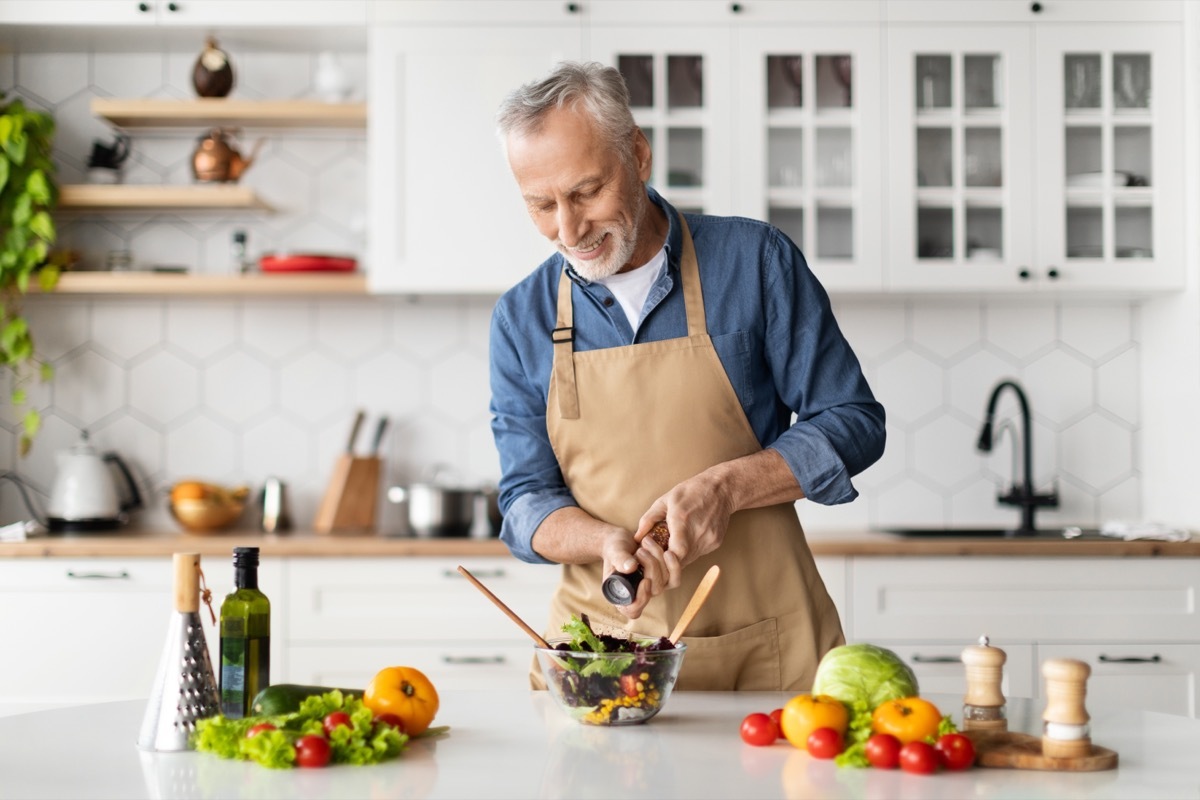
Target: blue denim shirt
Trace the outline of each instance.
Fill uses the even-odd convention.
[[[775,227],[749,219],[686,214],[699,264],[708,331],[721,362],[761,445],[775,449],[788,464],[808,499],[826,505],[848,502],[858,496],[850,479],[881,457],[885,439],[884,410],[870,391],[857,359],[835,321],[827,295],[795,245]],[[550,512],[576,504],[564,480],[549,441],[545,416],[553,358],[551,335],[556,323],[557,284],[565,265],[572,280],[576,350],[583,351],[687,336],[686,319],[680,282],[681,230],[676,210],[650,188],[649,198],[665,210],[669,221],[667,269],[651,289],[636,336],[615,298],[602,284],[586,282],[556,253],[500,298],[491,321],[490,356],[492,427],[501,462],[500,506],[504,516],[501,538],[518,560],[551,564],[532,549],[533,534]]]

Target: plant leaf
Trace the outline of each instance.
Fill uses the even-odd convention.
[[[0,117],[0,147],[5,146],[11,138],[13,130],[13,118],[4,112]]]
[[[35,235],[48,242],[53,242],[56,238],[56,231],[50,214],[45,211],[39,211],[29,220],[29,228]]]
[[[2,192],[7,183],[10,171],[10,160],[5,156],[0,153],[0,192]]]
[[[50,185],[43,170],[36,169],[31,172],[26,180],[26,191],[30,197],[40,205],[44,205],[50,203],[51,195]]]
[[[30,409],[23,415],[23,426],[25,431],[28,436],[32,437],[36,435],[40,429],[41,423],[41,417],[40,412],[36,409]]]
[[[31,195],[27,193],[21,193],[16,199],[13,210],[12,219],[14,225],[21,226],[26,226],[33,215],[33,199]]]
[[[38,273],[38,281],[39,289],[44,292],[49,292],[54,290],[57,286],[60,275],[60,271],[58,267],[53,265],[49,265],[42,268]]]
[[[18,129],[14,131],[12,135],[4,145],[4,148],[14,163],[20,165],[24,164],[27,150],[28,140],[24,132]]]
[[[27,401],[27,392],[22,388],[14,390],[11,396],[11,401],[14,406],[19,406],[24,405]]]
[[[54,373],[54,369],[52,365],[48,363],[42,363],[39,368],[39,376],[41,381],[45,383],[53,379]]]

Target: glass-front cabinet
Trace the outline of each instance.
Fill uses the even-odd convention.
[[[1168,154],[1182,152],[1181,45],[1161,25],[997,25],[934,29],[927,26],[894,26],[888,39],[890,169],[889,287],[900,290],[1011,289],[1031,288],[1162,289],[1177,285],[1182,277],[1181,172],[1160,166]]]
[[[738,30],[738,149],[735,176],[736,213],[768,221],[781,229],[800,247],[814,271],[829,289],[877,289],[881,284],[882,262],[880,243],[882,178],[881,139],[882,98],[879,90],[878,31],[869,27],[753,27]]]
[[[655,159],[650,184],[681,211],[720,214],[732,214],[730,177],[733,161],[729,112],[732,105],[729,31],[722,28],[674,26],[664,28],[596,25],[589,31],[590,54],[593,59],[617,67],[625,78],[634,117],[650,141]]]

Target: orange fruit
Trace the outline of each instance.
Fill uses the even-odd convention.
[[[175,484],[171,491],[171,501],[204,499],[207,493],[206,487],[203,483],[196,481],[182,481]]]
[[[909,697],[884,702],[875,709],[872,715],[872,728],[874,733],[885,733],[896,737],[903,744],[936,736],[942,715],[938,708],[930,702],[919,697]]]
[[[780,721],[780,727],[786,739],[795,747],[805,749],[809,734],[819,728],[832,728],[844,737],[849,723],[849,712],[842,702],[828,695],[801,694],[792,698],[784,705]]]

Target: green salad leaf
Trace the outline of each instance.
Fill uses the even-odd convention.
[[[343,710],[351,717],[352,726],[337,726],[328,737],[331,747],[331,763],[361,765],[377,763],[396,756],[406,747],[409,737],[388,725],[375,725],[372,712],[356,697],[344,695],[336,689],[327,693],[306,698],[296,712],[282,715],[249,717],[233,719],[220,715],[200,721],[192,740],[195,749],[229,759],[250,760],[268,768],[287,768],[295,766],[296,754],[294,743],[299,737],[308,734],[325,735],[323,720],[330,713]],[[262,723],[274,725],[277,730],[266,730],[248,739],[246,734],[252,727]]]
[[[571,619],[562,626],[561,630],[571,638],[571,650],[578,651],[590,651],[599,653],[607,651],[604,644],[591,629],[588,623],[576,615],[572,615]]]

